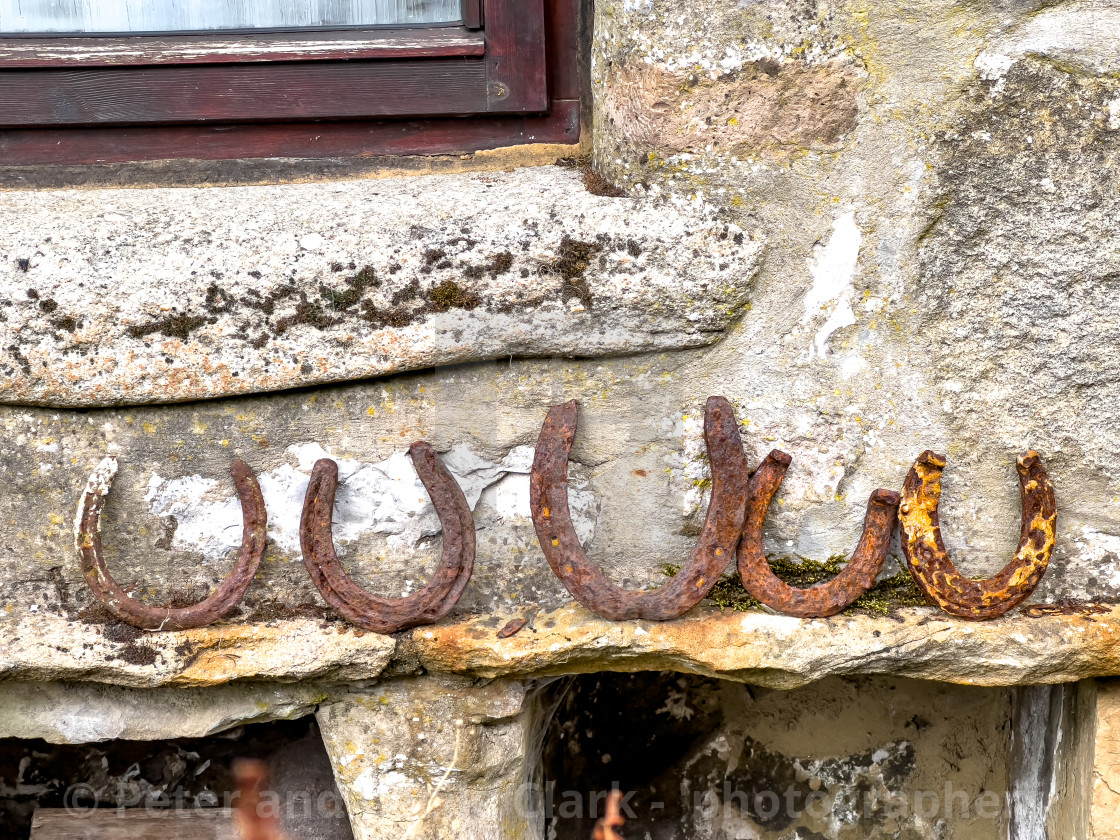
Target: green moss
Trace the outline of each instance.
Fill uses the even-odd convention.
[[[331,309],[338,311],[343,311],[358,303],[361,299],[361,292],[352,288],[347,288],[342,290],[338,290],[323,286],[320,291],[322,296],[327,302]]]
[[[928,602],[909,574],[903,571],[878,582],[842,613],[863,612],[874,615],[885,616],[895,609],[910,606],[925,606]],[[779,579],[792,586],[805,587],[830,580],[844,568],[848,555],[833,555],[823,562],[800,556],[769,556],[767,560],[772,570]],[[722,609],[745,611],[759,608],[762,604],[745,591],[738,574],[724,576],[714,587],[707,598]],[[680,566],[665,564],[661,570],[671,578],[680,572]]]
[[[344,311],[361,302],[364,292],[369,289],[379,287],[381,284],[374,268],[368,265],[345,279],[345,289],[335,289],[324,285],[320,287],[321,294],[330,308],[336,311]],[[332,267],[332,271],[336,270],[335,266],[343,267],[336,263]]]
[[[514,260],[512,253],[507,250],[499,253],[492,255],[488,265],[465,265],[462,270],[464,278],[474,280],[482,279],[488,271],[494,277],[509,271],[513,264]]]
[[[439,311],[446,311],[451,308],[460,308],[469,310],[475,308],[480,302],[478,298],[474,293],[464,289],[451,280],[446,280],[431,290],[428,296],[433,307]]]
[[[593,195],[604,197],[619,198],[627,196],[627,192],[598,170],[591,166],[583,168],[582,179],[586,190]]]
[[[858,608],[875,615],[887,615],[894,609],[910,606],[925,606],[929,603],[908,572],[903,571],[880,581],[873,588],[858,599],[849,609]]]
[[[514,261],[512,253],[508,251],[503,251],[492,256],[490,263],[490,270],[494,275],[503,274],[509,271],[512,266]]]
[[[276,335],[281,335],[294,325],[303,324],[322,330],[328,329],[335,324],[336,320],[327,314],[319,304],[307,300],[305,295],[301,294],[301,300],[296,305],[295,314],[280,319],[275,323],[274,331]]]
[[[592,261],[603,248],[599,243],[576,240],[566,234],[562,238],[552,268],[564,279],[561,291],[563,297],[577,296],[586,309],[592,309],[593,296],[588,282],[584,275],[591,266]]]
[[[134,338],[142,338],[153,333],[159,332],[168,337],[177,338],[186,341],[193,331],[211,322],[205,316],[172,315],[141,326],[130,326],[127,333]]]
[[[367,265],[346,280],[348,285],[355,288],[363,289],[380,286],[380,282],[377,276],[376,271],[372,266]]]

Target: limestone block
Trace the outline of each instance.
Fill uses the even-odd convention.
[[[120,625],[83,624],[48,615],[0,618],[0,680],[47,681],[88,681],[140,688],[165,686],[202,687],[242,681],[299,682],[347,682],[420,671],[484,679],[524,679],[602,671],[677,670],[775,688],[794,688],[828,675],[881,674],[990,686],[1068,682],[1120,672],[1120,607],[1103,614],[1034,618],[1018,614],[983,623],[953,619],[932,607],[900,609],[887,618],[861,614],[806,620],[754,611],[742,613],[701,606],[679,620],[661,623],[642,621],[613,622],[598,618],[576,604],[558,609],[525,614],[529,625],[510,638],[500,639],[497,632],[516,614],[498,613],[450,620],[389,637],[363,632],[337,621],[317,622],[304,619],[217,625],[196,631],[145,633],[140,639],[120,635]]]
[[[1091,792],[1091,837],[1095,840],[1115,840],[1120,837],[1120,684],[1113,679],[1098,682],[1097,692],[1094,761]]]
[[[40,739],[57,744],[80,744],[117,739],[142,740],[204,737],[242,724],[291,719],[313,713],[316,706],[330,695],[325,689],[310,684],[242,683],[201,689],[185,688],[134,689],[94,683],[20,682],[0,681],[0,738]]]
[[[527,808],[519,805],[539,756],[533,750],[533,705],[521,683],[502,681],[480,686],[465,680],[423,678],[388,682],[320,708],[317,715],[339,787],[347,807],[356,840],[399,840],[402,836],[422,840],[534,840],[540,833]]]
[[[414,657],[429,671],[448,671],[487,678],[515,674],[524,677],[601,671],[678,670],[778,688],[794,688],[832,674],[885,674],[986,686],[1067,682],[1120,671],[1120,652],[1115,645],[1120,608],[1103,615],[1032,618],[1020,614],[984,622],[956,620],[932,608],[903,608],[886,619],[865,615],[842,615],[826,619],[802,619],[753,611],[744,613],[698,608],[675,622],[607,622],[576,605],[537,615],[528,627],[509,639],[495,638],[505,619],[494,617],[417,629],[401,641],[399,656]]]
[[[835,151],[857,125],[861,93],[869,76],[845,42],[833,3],[690,3],[679,0],[634,3],[629,0],[611,0],[597,6],[593,83],[596,96],[596,155],[603,167],[630,181],[660,182],[681,175],[701,186],[704,169],[721,181],[742,161],[756,171],[758,161],[784,162],[809,150]],[[643,167],[617,166],[635,153],[647,159]],[[715,168],[695,165],[696,157],[719,163]]]
[[[207,190],[165,189],[7,192],[0,198],[0,387],[9,402],[58,406],[87,406],[196,400],[359,378],[481,359],[559,355],[594,356],[705,345],[718,340],[745,307],[762,248],[743,228],[681,201],[655,205],[591,195],[574,170],[541,167],[506,173]]]
[[[49,614],[0,615],[0,678],[39,681],[93,681],[137,688],[165,686],[196,687],[218,685],[239,680],[265,680],[284,683],[318,679],[344,681],[377,678],[393,656],[396,640],[340,624],[331,625],[308,619],[292,619],[253,624],[221,624],[180,632],[146,632],[124,625],[71,621]]]

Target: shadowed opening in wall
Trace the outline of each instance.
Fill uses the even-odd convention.
[[[236,804],[233,763],[242,758],[263,759],[271,768],[271,787],[262,797],[260,809],[265,816],[275,816],[288,840],[353,840],[350,827],[314,717],[304,717],[297,720],[240,726],[207,738],[148,741],[119,740],[77,745],[55,745],[41,740],[0,739],[0,836],[15,839],[63,836],[51,832],[63,825],[69,836],[87,836],[83,831],[95,825],[125,830],[105,837],[147,836],[128,826],[125,820],[146,814],[165,837],[189,840],[196,824],[207,837],[225,837],[231,826],[223,811]],[[212,814],[215,819],[184,819],[184,812]]]
[[[585,675],[552,686],[560,701],[547,733],[543,757],[545,781],[536,798],[545,823],[545,836],[559,840],[587,840],[604,812],[610,790],[622,791],[623,837],[653,840],[718,840],[747,837],[799,840],[930,837],[1002,840],[1006,836],[1012,691],[883,678],[830,678],[789,692],[669,672]]]

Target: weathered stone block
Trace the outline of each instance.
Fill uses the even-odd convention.
[[[1120,607],[1103,614],[1033,618],[1018,614],[983,623],[951,618],[931,607],[902,609],[888,618],[856,614],[806,620],[754,611],[743,613],[702,606],[672,622],[607,621],[574,604],[558,610],[530,613],[527,627],[505,640],[497,634],[515,614],[499,612],[418,628],[392,638],[364,632],[341,623],[293,619],[262,623],[228,623],[194,631],[147,633],[142,641],[118,641],[119,626],[88,625],[51,616],[0,618],[0,679],[32,681],[89,681],[139,688],[173,686],[198,688],[247,681],[334,683],[425,672],[490,680],[508,677],[525,680],[566,674],[605,671],[676,670],[776,688],[793,688],[830,675],[881,674],[990,686],[1068,682],[1120,672],[1120,651],[1114,641],[1120,629]]]
[[[427,678],[384,683],[319,709],[318,718],[339,788],[345,800],[356,840],[398,840],[403,836],[420,840],[531,840],[540,836],[538,824],[520,800],[539,760],[533,746],[533,706],[523,685],[503,680],[480,687],[469,681]]]
[[[294,683],[303,680],[345,681],[371,679],[379,676],[390,661],[396,646],[394,638],[364,632],[342,624],[324,627],[320,621],[297,619],[259,624],[221,624],[177,633],[141,631],[126,625],[70,622],[49,613],[0,617],[4,645],[0,652],[0,678],[39,681],[91,681],[137,688],[165,686],[198,687],[248,680]]]
[[[6,401],[65,407],[196,400],[352,379],[474,360],[521,356],[594,356],[705,345],[718,340],[745,307],[762,246],[737,225],[673,202],[656,205],[592,196],[572,170],[545,167],[508,173],[208,190],[169,189],[8,192],[0,201],[0,387]]]
[[[311,714],[319,703],[329,697],[329,691],[311,684],[241,683],[200,689],[180,688],[133,689],[89,682],[66,683],[0,681],[0,738],[41,739],[54,744],[80,744],[117,739],[136,740],[157,740],[204,737],[242,724],[296,718]]]
[[[1120,837],[1120,684],[1115,680],[1098,681],[1096,694],[1092,781],[1091,786],[1091,832],[1089,836],[1095,840],[1113,840]]]

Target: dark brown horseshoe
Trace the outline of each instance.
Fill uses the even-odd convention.
[[[1057,510],[1052,484],[1037,452],[1028,451],[1017,459],[1022,507],[1021,536],[1015,557],[996,575],[984,580],[974,580],[960,574],[946,551],[940,531],[938,506],[941,492],[941,476],[946,463],[945,457],[927,450],[916,461],[906,478],[899,518],[902,532],[902,544],[908,568],[920,589],[944,610],[952,615],[968,619],[981,620],[997,617],[1018,605],[1030,595],[1044,576],[1055,543]]]
[[[388,634],[412,627],[433,623],[448,614],[460,599],[472,575],[475,556],[475,530],[472,512],[459,485],[428,444],[417,441],[409,449],[416,470],[431,498],[443,529],[443,546],[441,560],[429,583],[420,591],[399,599],[377,597],[365,591],[348,576],[337,558],[333,543],[332,520],[335,496],[338,484],[338,466],[332,459],[321,459],[314,466],[304,503],[300,532],[304,563],[315,586],[328,604],[352,623],[377,633]]]
[[[100,531],[100,513],[117,469],[116,459],[108,456],[93,472],[79,502],[76,529],[76,542],[86,582],[95,596],[116,618],[131,625],[148,630],[181,630],[206,626],[223,617],[240,602],[256,575],[266,544],[267,515],[260,487],[250,467],[240,459],[234,461],[230,470],[240,499],[244,524],[240,554],[234,570],[209,597],[192,606],[180,608],[150,606],[130,596],[113,579],[103,558]]]
[[[823,617],[836,614],[850,605],[873,586],[887,556],[900,498],[897,492],[881,489],[874,491],[869,500],[861,539],[845,568],[829,581],[804,588],[790,586],[777,577],[770,568],[762,549],[762,532],[767,510],[792,460],[791,456],[779,450],[773,450],[752,476],[743,535],[738,551],[738,568],[745,589],[761,603],[784,614],[800,617]]]
[[[656,591],[629,591],[616,586],[584,553],[573,526],[568,505],[568,460],[577,426],[577,404],[574,400],[550,409],[539,437],[530,480],[530,506],[537,536],[548,563],[576,600],[598,615],[614,620],[643,618],[662,622],[681,616],[706,597],[732,559],[741,532],[748,491],[748,470],[733,410],[727,399],[712,396],[706,404],[704,433],[712,470],[712,495],[699,541],[687,563],[672,580]]]

